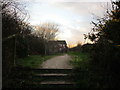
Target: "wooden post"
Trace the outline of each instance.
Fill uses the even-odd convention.
[[[44,39],[44,55],[46,55],[46,44]]]
[[[46,43],[45,45],[45,56],[46,54]]]
[[[16,66],[16,61],[15,63],[16,57],[16,37],[14,37],[14,59],[13,57],[14,61],[14,66]]]

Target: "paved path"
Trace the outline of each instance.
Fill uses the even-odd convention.
[[[67,54],[60,56],[56,56],[48,60],[47,60],[44,62],[43,63],[41,66],[41,68],[45,68],[54,69],[68,69],[72,68],[72,64],[71,66],[70,63],[71,57]]]

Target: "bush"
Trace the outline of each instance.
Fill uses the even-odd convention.
[[[119,87],[120,85],[119,81],[120,77],[119,79],[120,71],[119,73],[120,63],[120,54],[119,56],[120,51],[120,47],[116,46],[106,42],[107,43],[105,43],[101,42],[103,43],[97,43],[94,48],[94,52],[93,50],[91,55],[92,57],[92,59],[90,63],[90,67],[91,65],[90,71],[94,72],[94,73],[97,77],[95,82],[91,80],[91,82],[95,83],[96,82],[97,82],[99,86],[97,87],[102,88],[107,87],[111,88],[110,87],[112,88]]]

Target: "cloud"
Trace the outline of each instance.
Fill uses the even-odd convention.
[[[56,3],[56,6],[63,8],[69,11],[71,11],[78,14],[82,16],[87,16],[92,14],[93,13],[100,16],[103,16],[103,13],[105,13],[105,10],[109,8],[111,8],[111,7],[110,3],[106,2],[62,2],[60,3]]]
[[[45,0],[46,2],[39,0],[25,0],[22,2],[26,2],[27,6],[26,8],[29,12],[31,17],[30,18],[29,20],[31,24],[40,24],[40,22],[54,22],[58,24],[60,24],[60,29],[59,36],[58,34],[59,39],[63,39],[67,41],[69,45],[70,44],[75,44],[79,42],[84,42],[84,38],[83,34],[85,34],[89,32],[91,30],[92,26],[90,24],[94,19],[93,20],[94,15],[91,13],[93,13],[98,16],[103,17],[106,9],[109,8],[110,8],[110,3],[102,2],[97,2],[101,0],[94,0],[85,2],[85,0],[83,2],[78,0],[77,1],[75,0],[64,0],[66,1],[60,0]],[[107,5],[108,3],[108,7]]]
[[[110,2],[112,0],[35,0],[33,1],[35,2]],[[22,0],[21,1],[32,1],[34,0]],[[21,0],[18,0],[16,1],[20,1]],[[114,1],[116,0],[113,0]]]

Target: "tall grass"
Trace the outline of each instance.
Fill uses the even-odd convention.
[[[74,69],[75,77],[74,77],[78,88],[87,88],[89,84],[88,83],[89,79],[88,81],[89,77],[88,79],[89,73],[89,63],[91,59],[90,58],[90,54],[89,53],[75,52],[70,52],[67,54],[71,55],[72,58],[71,63],[74,67]]]
[[[77,68],[75,69],[80,68],[81,70],[85,70],[86,69],[87,71],[88,64],[90,59],[90,55],[88,53],[76,52],[69,52],[68,54],[72,56],[72,59],[71,64],[73,64],[74,68]]]

